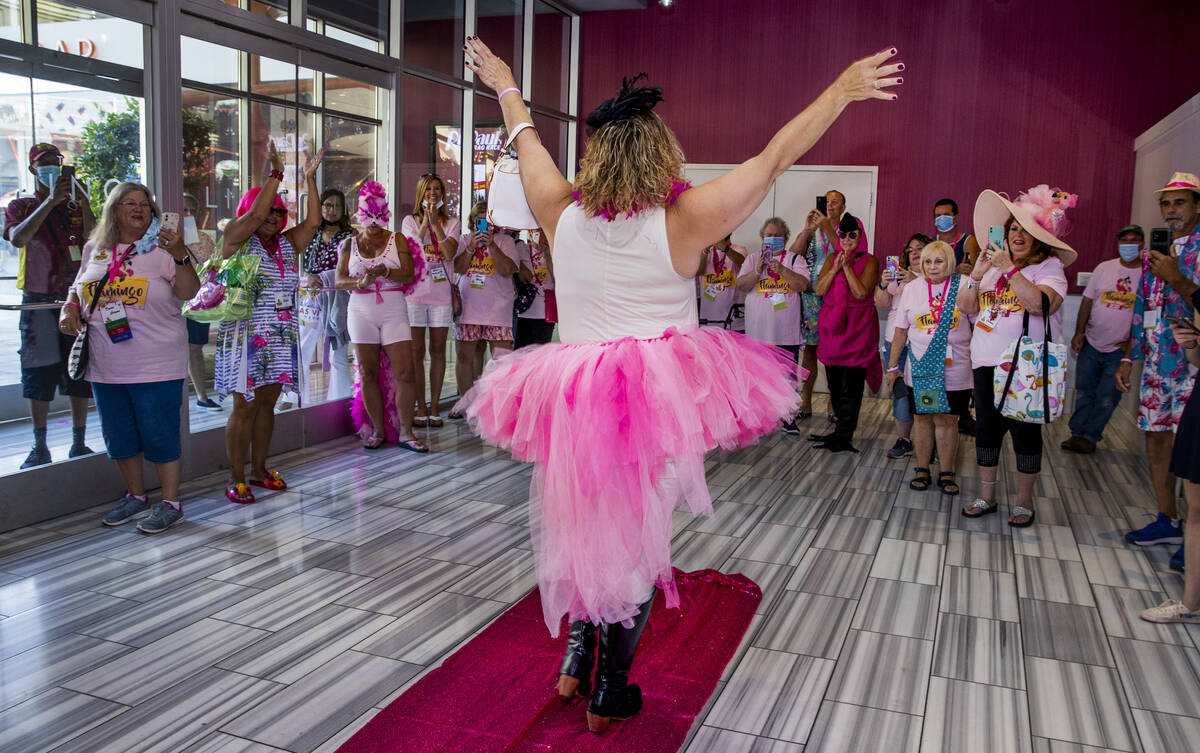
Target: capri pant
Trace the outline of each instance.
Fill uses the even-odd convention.
[[[146,460],[153,463],[169,463],[181,458],[180,420],[184,379],[164,381],[126,384],[92,383],[93,396],[99,417],[108,456],[114,460],[126,460],[144,454]]]
[[[356,344],[388,345],[399,342],[411,340],[411,333],[408,321],[408,310],[403,295],[398,291],[385,291],[377,294],[373,291],[352,294],[348,305],[347,326],[351,341]]]
[[[996,467],[999,463],[1000,451],[1005,434],[1011,434],[1018,473],[1036,474],[1040,472],[1043,447],[1042,428],[1040,424],[1028,423],[1005,417],[996,409],[993,383],[995,367],[978,367],[973,370],[974,380],[974,394],[976,409],[976,444],[977,464],[981,467]]]

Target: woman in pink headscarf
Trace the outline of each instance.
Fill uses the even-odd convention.
[[[347,240],[340,249],[335,286],[351,293],[347,322],[350,339],[354,345],[360,384],[351,410],[366,450],[380,449],[388,436],[384,397],[380,382],[381,353],[388,366],[385,381],[390,403],[396,407],[396,440],[401,449],[423,454],[430,450],[413,436],[414,387],[411,333],[405,296],[415,285],[414,265],[423,265],[423,254],[415,242],[387,229],[391,216],[384,187],[378,182],[368,181],[360,188],[357,217],[359,232]]]
[[[283,177],[283,162],[272,140],[268,140],[271,169],[262,187],[249,189],[238,204],[238,216],[226,225],[220,252],[228,259],[246,242],[248,253],[260,257],[258,292],[251,319],[222,323],[218,335],[215,369],[215,384],[219,399],[234,394],[234,406],[227,423],[226,438],[232,481],[225,494],[234,503],[247,504],[256,501],[247,484],[278,491],[288,488],[278,472],[266,469],[267,451],[273,433],[275,404],[284,390],[299,396],[298,320],[293,315],[299,280],[295,248],[305,248],[321,225],[320,193],[314,177],[324,152],[309,157],[303,172],[308,199],[306,219],[284,232],[288,211],[277,190]],[[251,477],[244,475],[247,450],[251,453]]]
[[[836,423],[832,434],[809,436],[822,450],[858,452],[851,443],[858,421],[865,383],[877,392],[882,382],[882,369],[878,356],[879,330],[873,295],[880,276],[877,260],[870,254],[864,227],[859,219],[846,212],[838,225],[838,242],[834,252],[826,260],[813,289],[824,300],[818,319],[817,359],[825,366]]]

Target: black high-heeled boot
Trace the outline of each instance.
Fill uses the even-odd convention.
[[[620,624],[601,624],[599,628],[599,648],[597,661],[596,680],[587,712],[588,725],[591,732],[603,732],[613,720],[625,720],[635,715],[642,707],[641,689],[635,684],[628,683],[628,676],[639,641],[648,620],[653,600],[653,594],[641,607],[632,627],[625,627]]]
[[[567,638],[567,648],[562,659],[558,684],[558,693],[566,700],[577,696],[586,697],[591,691],[591,676],[595,661],[596,637],[596,625],[581,620],[571,622]]]

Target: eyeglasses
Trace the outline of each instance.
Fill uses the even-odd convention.
[[[121,201],[118,205],[127,209],[149,209],[151,205],[147,202]]]
[[[847,233],[839,232],[837,234],[840,239],[847,239],[854,240],[858,239],[860,234],[858,230],[852,230]]]
[[[272,214],[287,215],[287,210],[276,207],[272,207],[268,213]]]
[[[327,202],[320,205],[325,209],[335,209],[339,210],[343,209],[343,205],[339,202]]]

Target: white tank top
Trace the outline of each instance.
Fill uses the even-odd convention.
[[[361,277],[365,275],[368,268],[380,264],[392,270],[401,268],[396,243],[397,233],[393,233],[381,254],[375,257],[365,258],[361,255],[355,236],[350,239],[350,255],[348,261],[348,271],[351,277]],[[387,290],[400,289],[401,285],[385,278],[377,278],[376,283],[376,290]]]
[[[553,259],[561,341],[569,345],[611,341],[627,337],[650,339],[660,337],[670,326],[687,332],[698,327],[694,279],[677,275],[672,265],[665,224],[665,209],[661,207],[630,217],[609,221],[602,218],[588,218],[580,205],[573,203],[562,212],[556,229]]]

